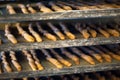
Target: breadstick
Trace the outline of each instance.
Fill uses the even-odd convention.
[[[72,54],[65,49],[63,48],[61,48],[61,53],[63,54],[75,62],[75,64],[78,64],[76,65],[80,64],[80,61],[78,57],[77,56]]]
[[[29,13],[25,6],[22,4],[18,4],[18,7],[20,7],[22,12],[25,14],[28,14]]]
[[[7,72],[12,72],[12,68],[11,68],[9,63],[7,61],[6,56],[4,51],[2,51],[1,54],[1,58],[3,66]]]
[[[16,53],[14,51],[10,51],[10,52],[9,56],[10,54],[12,64],[14,65],[17,70],[17,71],[21,71],[22,68],[20,64],[19,64],[15,55]]]
[[[86,52],[90,55],[94,57],[94,58],[100,62],[103,62],[101,55],[97,54],[92,50],[88,48],[84,47],[80,47],[80,49],[85,51]]]
[[[49,8],[47,7],[43,4],[39,2],[40,3],[37,3],[38,8],[39,6],[40,11],[44,12],[42,13],[47,13],[54,12]]]
[[[58,59],[57,60],[66,66],[70,67],[72,64],[68,61],[66,60],[62,57],[56,52],[52,49],[50,49],[51,53],[55,55],[54,56]]]
[[[62,67],[63,69],[63,66],[57,59],[53,58],[52,57],[46,50],[42,49],[41,50],[46,57],[47,60],[56,66],[56,67],[61,69]]]
[[[13,36],[15,35],[12,35],[9,29],[9,25],[7,23],[5,26],[5,35],[8,39],[9,40],[14,44],[18,43],[17,42],[17,39]]]
[[[58,5],[64,9],[65,10],[71,10],[73,9],[69,6],[62,4],[57,3],[57,5]]]
[[[51,23],[47,23],[48,25],[54,32],[61,40],[64,40],[65,38],[65,36],[61,33],[59,29],[58,29]]]
[[[75,35],[70,32],[65,25],[66,24],[60,23],[59,24],[61,27],[63,31],[66,35],[68,37],[71,39],[75,39]]]
[[[74,8],[80,10],[89,10],[90,8],[86,6],[80,6],[73,4],[67,3],[60,1],[57,2],[60,4],[62,4],[73,7]]]
[[[100,46],[97,47],[100,49],[111,56],[112,57],[117,60],[120,60],[120,56],[116,54],[115,54],[107,49],[107,48]]]
[[[102,25],[102,28],[107,31],[107,32],[113,36],[118,37],[119,37],[120,34],[119,33],[115,28],[115,25],[114,28],[112,24],[107,24],[109,25]]]
[[[90,28],[91,27],[87,27],[87,28],[89,32],[92,36],[94,39],[97,35],[97,32],[95,30]]]
[[[30,32],[35,38],[37,42],[42,42],[42,38],[41,37],[37,32],[33,30],[32,25],[33,24],[29,24],[29,28],[28,28]]]
[[[107,62],[111,62],[112,60],[111,56],[107,54],[106,54],[102,51],[99,49],[95,47],[91,46],[90,48],[92,49],[101,55]]]
[[[11,5],[7,5],[6,7],[10,15],[11,14],[16,14],[16,13],[12,6]]]
[[[37,12],[35,9],[30,6],[30,4],[27,4],[28,9],[32,14],[33,12],[33,14]]]
[[[89,63],[93,65],[95,65],[95,63],[92,57],[85,54],[81,51],[76,48],[70,48],[72,51],[82,58]]]
[[[96,26],[90,23],[89,26],[93,28],[103,35],[104,37],[109,38],[110,36],[110,34],[108,32],[101,28],[101,26],[104,26],[100,24],[97,26]]]
[[[119,37],[120,35],[118,31],[114,29],[107,28],[106,31],[110,33],[112,35],[116,37]]]
[[[57,40],[55,36],[51,34],[47,31],[42,29],[42,28],[39,23],[36,23],[37,27],[39,31],[40,32],[46,37],[51,40],[56,41]]]
[[[77,30],[82,34],[85,39],[87,39],[91,36],[90,35],[87,30],[88,29],[84,29],[81,25],[82,24],[78,23],[75,25],[76,30]]]
[[[83,7],[83,10],[85,7],[86,9],[99,9],[97,6],[94,5],[91,5],[92,3],[89,2],[77,1],[78,2],[70,1],[72,4],[77,5],[82,8]],[[90,4],[90,5],[89,5]]]
[[[29,64],[33,71],[36,71],[37,69],[37,67],[36,67],[34,59],[33,59],[31,54],[26,50],[22,50],[22,52],[27,58]]]
[[[97,5],[97,7],[99,7],[101,9],[109,9],[114,7],[106,4],[100,4],[102,5]]]
[[[29,42],[34,42],[35,41],[33,37],[24,30],[23,29],[20,25],[20,23],[16,23],[16,26],[18,30],[19,34],[21,34],[24,38],[26,40]]]
[[[49,4],[53,10],[57,12],[61,12],[65,11],[65,10],[56,5],[54,2],[49,2]]]
[[[31,53],[35,61],[36,67],[37,65],[38,70],[43,70],[44,68],[40,63],[39,59],[37,58],[35,50],[30,50]]]

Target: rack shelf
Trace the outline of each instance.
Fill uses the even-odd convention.
[[[79,19],[94,18],[99,18],[112,17],[116,17],[116,15],[119,20],[120,16],[120,9],[102,9],[100,10],[84,10],[86,11],[82,10],[75,10],[71,11],[59,12],[47,13],[43,13],[29,14],[20,14],[8,15],[2,16],[1,14],[0,19],[0,23],[3,23],[12,22],[10,23],[14,22],[23,21],[21,22],[26,21],[38,21],[38,20],[40,21],[45,20],[43,21],[48,20],[66,20]]]
[[[36,43],[27,43],[27,42],[15,44],[9,43],[2,44],[0,47],[0,51],[4,51],[15,50],[19,50],[28,49],[26,50],[34,49],[47,48],[45,49],[50,48],[58,48],[65,47],[80,46],[86,46],[95,45],[110,44],[120,43],[120,37],[112,37],[108,38],[102,37],[98,37],[96,38],[82,39],[68,40],[67,39],[65,40],[51,41],[44,41],[40,43],[34,42]]]
[[[0,74],[0,79],[16,78],[31,77],[35,77],[46,76],[59,75],[70,74],[77,73],[81,73],[85,72],[83,73],[98,71],[102,71],[111,70],[120,69],[120,62],[115,60],[112,61],[112,63],[108,63],[106,62],[102,63],[98,63],[95,65],[91,65],[84,61],[85,60],[79,60],[81,61],[80,65],[72,65],[74,66],[67,68],[69,67],[65,67],[62,69],[58,69],[56,68],[51,64],[45,61],[42,62],[42,63],[45,68],[45,70],[41,71],[31,71],[28,65],[28,63],[20,62],[25,65],[22,66],[26,67],[25,69],[26,71],[17,72],[5,73]]]

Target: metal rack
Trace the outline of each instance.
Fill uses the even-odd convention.
[[[11,23],[20,22],[24,22],[41,21],[41,22],[48,21],[52,22],[57,21],[55,22],[64,21],[69,21],[76,20],[83,22],[81,21],[87,22],[85,21],[89,21],[92,19],[92,21],[98,22],[103,20],[103,22],[108,22],[113,20],[116,21],[120,22],[120,8],[116,9],[111,9],[93,10],[85,10],[87,11],[81,10],[77,10],[62,12],[44,13],[26,14],[3,15],[0,15],[0,23]],[[45,65],[45,70],[41,71],[31,71],[27,64],[27,62],[23,60],[19,63],[23,63],[22,66],[25,66],[24,70],[20,72],[15,71],[10,73],[4,73],[0,74],[0,79],[16,78],[29,77],[49,76],[55,75],[59,75],[77,73],[84,73],[89,72],[100,71],[111,70],[120,69],[120,62],[115,60],[114,60],[110,63],[105,62],[103,63],[98,63],[95,65],[90,65],[84,61],[82,59],[80,65],[74,65],[71,67],[65,67],[62,69],[58,69],[53,66],[45,61],[42,62],[43,65]],[[45,49],[54,48],[68,47],[79,46],[89,46],[94,45],[111,44],[115,44],[120,43],[120,37],[115,37],[105,38],[100,36],[96,38],[83,39],[83,38],[72,40],[67,40],[69,39],[63,40],[59,40],[54,42],[45,40],[44,42],[38,43],[37,42],[33,43],[24,43],[26,42],[15,44],[15,45],[10,43],[6,40],[5,40],[7,43],[0,45],[0,51],[8,51],[13,50],[15,51],[24,49],[31,50],[29,49],[34,49],[47,48]],[[2,25],[0,29],[2,29],[4,28]],[[3,34],[0,34],[1,35],[3,36]],[[49,66],[47,65],[48,63],[49,65]]]
[[[40,20],[38,21],[42,21],[55,20],[53,21],[58,20],[56,21],[63,20],[69,20],[78,19],[80,20],[92,18],[103,18],[103,19],[105,18],[116,17],[116,19],[117,21],[120,17],[120,9],[106,9],[108,10],[104,9],[106,10],[102,9],[104,10],[86,10],[88,11],[77,10],[71,11],[61,12],[45,13],[28,14],[16,14],[12,15],[0,16],[0,22],[3,23],[12,22],[10,23],[21,21],[19,22],[30,21],[36,21]]]
[[[2,51],[17,50],[28,49],[26,50],[35,49],[46,48],[44,49],[55,48],[68,47],[79,46],[86,46],[95,45],[110,44],[115,44],[120,43],[120,37],[116,38],[118,37],[114,38],[116,37],[111,37],[108,39],[109,38],[99,37],[97,38],[83,39],[68,40],[60,40],[53,42],[55,41],[45,41],[40,43],[34,42],[36,43],[24,43],[26,42],[22,43],[19,43],[15,45],[15,44],[10,43],[4,44],[0,46],[0,50]]]
[[[24,70],[20,72],[15,72],[17,71],[9,73],[4,73],[0,74],[0,79],[4,79],[17,78],[29,77],[33,77],[48,76],[59,75],[70,74],[81,73],[85,73],[97,71],[101,71],[114,70],[120,69],[120,62],[115,60],[114,60],[110,63],[105,62],[103,63],[96,63],[96,65],[91,65],[87,63],[83,60],[82,59],[80,65],[72,65],[74,66],[67,68],[69,67],[65,67],[61,69],[59,69],[55,68],[55,67],[46,61],[44,61],[41,63],[45,66],[45,70],[39,71],[32,71],[28,65],[28,63],[24,62],[25,61],[19,62],[23,64],[22,66],[24,66]]]

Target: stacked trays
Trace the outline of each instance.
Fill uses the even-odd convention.
[[[9,5],[7,2],[0,4],[0,79],[14,79],[20,78],[24,80],[28,78],[38,80],[38,79],[49,80],[54,80],[59,78],[61,80],[78,80],[82,77],[83,80],[89,78],[93,79],[94,75],[97,80],[101,75],[103,79],[104,78],[108,78],[110,76],[119,80],[120,58],[120,3],[116,1],[111,2],[111,1],[106,0],[99,2],[91,1],[90,3],[89,1],[71,0],[67,1],[63,0],[59,1],[60,0],[55,0],[30,2],[30,0],[25,3],[20,2],[11,2]],[[104,72],[107,70],[116,70],[114,71],[110,71]],[[97,72],[101,70],[103,72]]]

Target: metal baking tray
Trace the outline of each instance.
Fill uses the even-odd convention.
[[[65,40],[51,41],[46,40],[40,43],[35,42],[33,43],[24,42],[16,44],[13,44],[9,42],[10,43],[5,43],[1,45],[0,46],[0,51],[5,51],[14,50],[18,50],[27,49],[27,50],[31,49],[35,49],[46,48],[44,49],[55,48],[67,47],[78,46],[86,46],[95,45],[110,44],[115,44],[120,43],[120,37],[112,37],[108,38],[100,37],[96,37],[98,38],[94,38],[84,39],[83,38],[72,40],[66,40],[68,39]],[[23,39],[20,41],[25,41]],[[19,38],[18,40],[20,40]]]
[[[27,49],[27,50],[31,49],[35,49],[46,48],[46,49],[53,48],[70,47],[75,46],[85,46],[96,45],[109,44],[113,44],[120,43],[120,37],[114,37],[112,36],[108,38],[106,38],[102,35],[99,33],[98,33],[96,38],[93,38],[91,37],[87,39],[83,38],[83,36],[76,30],[71,26],[66,26],[76,37],[76,39],[72,40],[70,40],[70,39],[66,37],[66,39],[64,40],[60,40],[57,36],[57,41],[52,41],[48,39],[41,35],[41,36],[43,40],[44,41],[37,43],[39,42],[36,42],[30,43],[26,41],[22,36],[21,38],[21,34],[20,36],[15,28],[14,26],[13,28],[14,34],[16,37],[18,41],[18,43],[17,44],[13,44],[3,35],[5,34],[3,30],[0,30],[0,35],[1,39],[3,42],[2,46],[1,44],[0,47],[0,51],[5,51],[14,50],[18,50]],[[46,28],[47,30],[48,31],[53,34],[49,29],[50,28]],[[26,29],[26,27],[23,28]],[[43,27],[45,27],[44,25]],[[27,32],[29,32],[28,30]]]
[[[2,16],[1,14],[0,19],[0,23],[4,23],[11,22],[11,23],[21,21],[19,22],[26,21],[40,21],[44,20],[42,21],[51,20],[67,20],[80,19],[95,18],[99,18],[104,17],[102,18],[111,17],[116,17],[120,18],[120,9],[105,9],[101,10],[83,10],[85,11],[81,10],[75,10],[71,11],[59,12],[47,13],[43,13],[29,14],[20,14],[8,15]]]
[[[49,40],[42,35],[41,36],[43,40],[44,41],[39,43],[37,42],[32,43],[26,42],[26,40],[22,37],[20,36],[22,35],[19,35],[17,30],[14,25],[15,24],[11,24],[14,26],[11,26],[11,33],[12,31],[15,33],[13,33],[16,38],[17,38],[18,42],[17,44],[13,44],[7,39],[8,38],[4,36],[5,34],[4,30],[3,32],[4,28],[4,24],[1,24],[0,31],[0,37],[3,42],[3,43],[4,44],[0,45],[0,49],[1,51],[4,50],[2,51],[16,50],[29,49],[27,50],[31,49],[48,48],[58,48],[65,47],[80,46],[85,46],[96,45],[109,44],[113,44],[120,43],[120,37],[114,37],[112,36],[108,38],[106,38],[102,35],[99,33],[98,33],[96,38],[93,38],[91,37],[87,39],[83,38],[83,36],[75,29],[73,25],[71,25],[72,23],[74,23],[72,24],[77,23],[76,21],[72,21],[66,22],[67,25],[66,26],[70,31],[71,32],[76,36],[76,39],[72,40],[71,40],[65,36],[67,38],[64,40],[60,40],[57,36],[57,41],[53,41]],[[103,24],[106,24],[106,20],[109,23],[115,22],[114,21],[119,23],[120,21],[120,19],[117,19],[117,16],[116,18],[100,19],[93,19],[91,20],[94,25],[95,21],[94,23],[95,20],[99,22],[100,21],[101,23],[101,20]],[[41,22],[42,27],[46,28],[44,29],[51,33],[55,35],[51,30],[49,27],[49,26],[46,25],[46,22],[42,23]],[[22,26],[24,30],[25,29],[28,33],[29,32],[27,28],[29,23],[31,23],[29,22],[27,23],[20,23],[24,26]],[[59,26],[57,21],[52,23],[59,28],[57,29],[60,29],[60,26]],[[38,33],[37,28],[34,24],[33,27]],[[90,23],[90,20],[84,22],[87,23],[89,21]],[[80,22],[79,20],[78,23],[79,22]],[[69,24],[70,22],[71,24]]]
[[[110,63],[105,62],[103,63],[96,63],[96,65],[91,65],[84,61],[85,60],[80,60],[80,65],[74,65],[71,67],[65,67],[61,69],[58,69],[52,65],[52,64],[47,61],[42,61],[41,63],[45,68],[45,70],[39,71],[32,71],[30,67],[29,66],[27,61],[24,61],[24,59],[21,59],[21,61],[18,61],[22,64],[23,70],[24,71],[18,72],[17,73],[15,69],[14,72],[8,73],[4,73],[0,74],[0,79],[5,79],[16,78],[31,77],[35,77],[46,76],[61,75],[68,74],[83,73],[93,72],[100,71],[115,70],[120,70],[120,62],[115,60],[114,60]],[[14,70],[14,67],[13,68]]]

